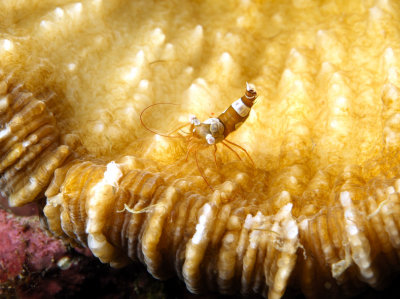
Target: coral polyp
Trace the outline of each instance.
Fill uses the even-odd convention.
[[[178,275],[192,293],[219,292],[223,294],[261,294],[269,298],[281,298],[288,288],[299,290],[307,297],[329,297],[352,296],[367,287],[382,288],[399,269],[400,249],[399,86],[399,4],[395,1],[310,2],[306,1],[225,1],[223,6],[214,1],[178,4],[146,1],[95,1],[58,1],[56,6],[50,1],[1,1],[0,7],[0,183],[2,192],[14,207],[44,199],[43,214],[47,227],[54,235],[75,246],[88,247],[101,262],[120,268],[135,260],[143,263],[154,277],[162,279]],[[206,119],[229,106],[242,90],[245,82],[253,82],[260,96],[246,118],[246,125],[229,132],[233,142],[242,145],[254,160],[255,168],[225,148],[214,159],[212,147],[198,152],[198,163],[204,174],[203,179],[192,156],[185,160],[188,150],[182,139],[157,136],[145,130],[140,121],[141,111],[154,104],[145,121],[148,127],[160,132],[167,132],[187,122],[190,114]],[[163,102],[177,105],[154,105]]]

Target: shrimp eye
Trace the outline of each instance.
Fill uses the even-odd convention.
[[[196,116],[192,115],[189,117],[189,122],[194,125],[197,126],[201,125],[200,124],[200,121],[198,120]]]

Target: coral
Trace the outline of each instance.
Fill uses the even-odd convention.
[[[382,288],[399,269],[400,228],[399,115],[399,25],[397,21],[400,9],[396,1],[307,2],[297,1],[217,2],[169,3],[106,1],[60,2],[58,7],[47,1],[16,2],[7,0],[0,3],[0,129],[0,186],[10,205],[19,206],[45,197],[44,219],[51,233],[74,245],[87,247],[104,263],[120,267],[138,259],[154,277],[162,279],[175,275],[181,278],[191,292],[258,293],[271,298],[281,298],[289,285],[309,297],[354,295],[366,287]],[[204,120],[213,112],[222,112],[241,95],[245,81],[254,83],[260,95],[243,125],[228,137],[248,150],[256,168],[226,149],[220,149],[214,164],[212,148],[199,150],[198,161],[187,155],[189,150],[183,139],[153,135],[140,125],[140,113],[152,104],[168,102],[175,105],[155,105],[146,110],[144,121],[148,127],[166,133],[187,122],[189,112]]]

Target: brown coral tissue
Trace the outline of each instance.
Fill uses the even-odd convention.
[[[383,289],[400,268],[400,3],[395,0],[314,1],[308,0],[260,1],[158,1],[90,0],[78,2],[67,0],[2,0],[0,6],[0,188],[12,207],[36,201],[42,203],[43,217],[49,231],[71,245],[87,247],[102,262],[118,268],[134,261],[142,262],[155,278],[179,277],[192,293],[259,294],[272,299],[284,296],[287,289],[296,290],[309,298],[354,296],[366,288]],[[191,142],[189,127],[183,127],[195,114],[201,122],[222,112],[244,94],[246,82],[253,83],[259,95],[243,125],[226,137],[247,151],[255,165],[241,148],[218,145],[218,149]]]

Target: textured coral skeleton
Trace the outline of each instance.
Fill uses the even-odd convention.
[[[400,9],[398,1],[326,1],[226,2],[222,8],[216,1],[186,4],[95,0],[78,2],[58,1],[56,6],[50,1],[1,1],[0,6],[0,187],[11,205],[18,206],[44,198],[44,218],[50,231],[72,245],[86,246],[103,262],[119,267],[140,260],[154,277],[162,279],[175,275],[181,278],[191,292],[258,293],[270,298],[281,298],[288,288],[300,290],[307,298],[353,296],[366,287],[381,288],[400,267],[400,172],[399,165],[400,132],[399,69]],[[153,129],[169,127],[177,120],[184,122],[193,110],[203,119],[210,110],[222,111],[247,81],[253,82],[262,95],[242,128],[232,134],[233,141],[244,146],[255,160],[256,170],[227,152],[219,158],[224,162],[220,168],[213,167],[214,161],[207,153],[201,156],[205,174],[215,191],[209,189],[191,161],[184,161],[185,151],[180,141],[155,137],[141,127],[139,114],[147,106],[162,101],[181,104],[182,110],[161,110],[147,119]]]

